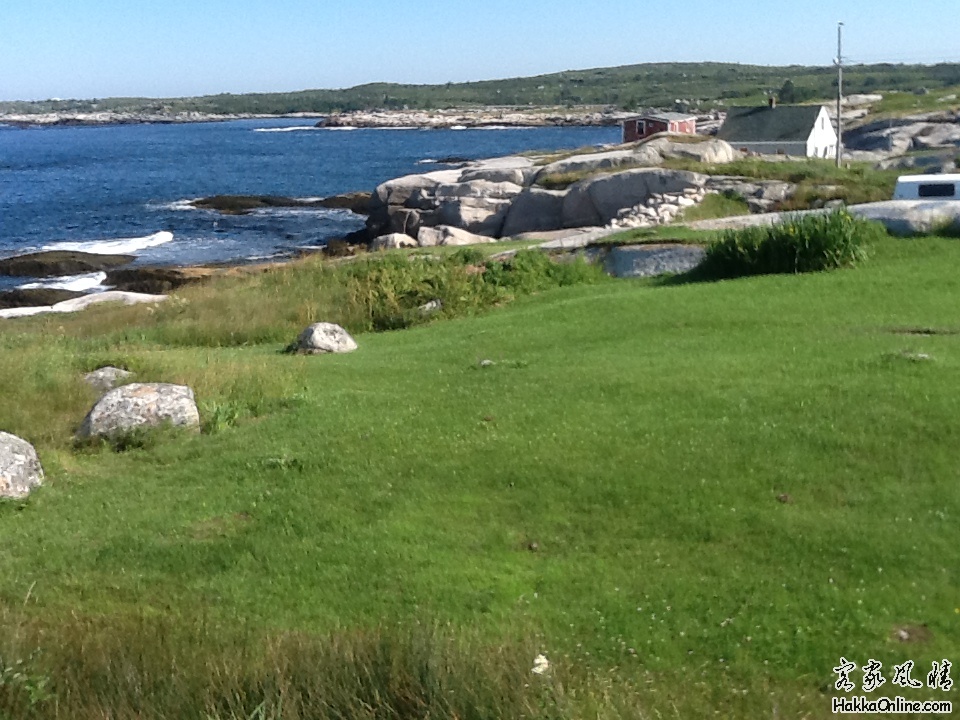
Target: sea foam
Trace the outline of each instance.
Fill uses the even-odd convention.
[[[289,127],[263,128],[254,128],[254,132],[272,133],[285,132],[310,131],[322,129],[315,126],[291,126]]]
[[[140,250],[165,244],[172,241],[174,237],[172,233],[167,231],[161,231],[148,236],[84,242],[61,242],[45,245],[41,249],[45,251],[55,251],[59,250],[84,252],[95,254],[131,254]]]
[[[99,289],[103,291],[107,288],[103,284],[107,277],[105,272],[97,272],[70,276],[63,276],[47,280],[18,285],[19,289],[59,289],[79,292]]]

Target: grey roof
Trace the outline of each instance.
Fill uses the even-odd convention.
[[[731,107],[724,122],[717,133],[718,138],[732,143],[741,142],[792,142],[806,141],[813,129],[822,107],[818,105],[769,107],[769,105],[749,107]]]
[[[633,119],[652,119],[666,121],[680,121],[695,120],[696,116],[694,115],[674,112],[668,112],[652,111],[637,116]]]

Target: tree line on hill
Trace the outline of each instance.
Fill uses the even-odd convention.
[[[172,114],[191,112],[218,114],[253,114],[326,113],[383,109],[414,109],[429,110],[478,106],[565,106],[600,105],[632,110],[648,106],[666,107],[681,104],[691,109],[723,104],[747,104],[763,101],[764,96],[780,93],[782,101],[795,102],[830,98],[836,94],[836,72],[833,67],[789,66],[763,66],[708,62],[700,63],[655,63],[562,72],[531,77],[430,85],[372,83],[345,89],[325,89],[275,93],[228,94],[168,99],[126,98],[0,102],[1,113],[116,112]],[[843,84],[847,94],[883,91],[919,92],[960,85],[960,63],[944,63],[932,65],[877,64],[846,67]]]

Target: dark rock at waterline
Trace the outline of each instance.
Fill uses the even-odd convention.
[[[283,266],[283,262],[268,262],[254,264],[186,267],[176,266],[140,266],[108,272],[105,284],[113,286],[116,290],[149,294],[164,294],[186,285],[204,282],[216,278],[223,278],[247,276],[270,271]]]
[[[163,294],[187,284],[205,281],[218,274],[217,269],[204,267],[147,266],[115,270],[108,272],[105,284],[112,286],[117,290],[140,293],[153,294]]]
[[[53,305],[59,302],[76,298],[86,293],[61,289],[41,288],[34,289],[18,289],[0,292],[0,309],[23,307],[32,307]]]
[[[104,271],[130,264],[135,260],[135,256],[127,255],[109,255],[70,251],[45,251],[0,259],[0,275],[23,277],[54,277]]]
[[[370,204],[372,193],[368,192],[353,192],[333,196],[317,201],[316,205],[324,208],[341,209],[347,209],[357,214],[368,215],[370,211]]]
[[[191,201],[195,208],[214,210],[224,214],[241,215],[258,209],[273,208],[328,208],[347,209],[359,214],[368,214],[371,192],[353,192],[316,200],[307,200],[282,196],[256,195],[218,195]]]
[[[192,201],[192,205],[196,208],[214,210],[225,214],[238,215],[245,214],[257,209],[276,207],[294,207],[302,205],[302,202],[292,198],[277,196],[218,195],[217,195]]]

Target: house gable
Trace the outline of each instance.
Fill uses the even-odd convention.
[[[735,145],[739,143],[806,143],[810,137],[822,110],[822,106],[758,106],[756,107],[731,107],[723,124],[717,134],[718,138]]]

